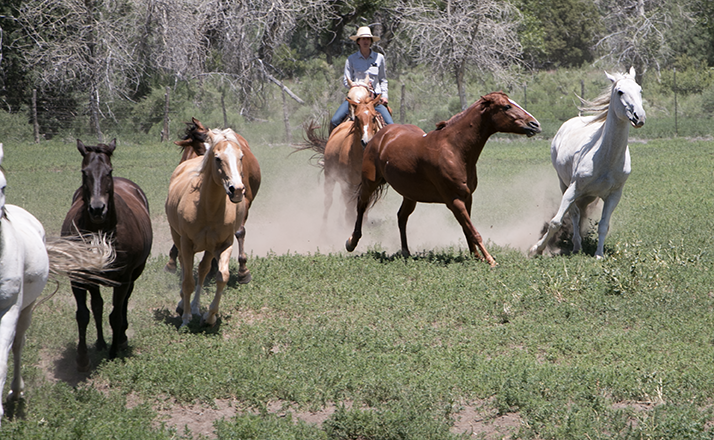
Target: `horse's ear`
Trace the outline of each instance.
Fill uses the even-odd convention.
[[[192,121],[197,128],[201,130],[207,130],[199,120],[198,120],[194,117],[192,117]]]
[[[0,163],[1,165],[4,156],[3,145],[4,144],[0,143]]]
[[[605,71],[606,76],[610,81],[614,83],[615,81],[616,83],[616,78],[608,73],[609,72]]]
[[[108,154],[111,154],[115,150],[116,146],[116,138],[115,138],[107,145],[108,149]]]
[[[353,80],[352,82],[351,79],[346,77],[346,81],[348,85],[350,88],[354,86]]]
[[[446,125],[446,121],[441,121],[436,124],[436,130],[440,130],[444,128]]]
[[[630,70],[629,71],[629,75],[633,78],[637,77],[636,76],[636,74],[634,66],[631,66]]]
[[[80,139],[77,139],[77,148],[83,157],[87,154],[87,151],[85,146]]]
[[[351,98],[347,97],[346,100],[347,100],[349,104],[357,106],[358,104],[357,102],[352,100]]]

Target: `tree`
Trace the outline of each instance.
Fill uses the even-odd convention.
[[[443,2],[432,2],[425,0],[414,2],[404,0],[396,7],[401,11],[400,24],[402,44],[411,45],[414,60],[432,67],[437,74],[454,74],[462,109],[467,108],[464,80],[466,69],[470,67],[507,81],[512,78],[508,68],[518,63],[521,49],[516,30],[521,17],[519,11],[506,1],[494,0],[447,0]]]
[[[101,141],[103,137],[99,122],[102,106],[117,98],[127,97],[138,85],[140,76],[135,57],[136,40],[132,40],[136,21],[135,11],[127,0],[30,0],[21,5],[17,18],[25,38],[24,61],[28,69],[35,73],[34,83],[40,87],[56,88],[61,92],[85,91],[89,105],[90,129]],[[104,109],[111,115],[111,106],[105,105]]]

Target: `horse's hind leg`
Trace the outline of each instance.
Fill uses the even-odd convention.
[[[169,253],[169,260],[164,268],[165,271],[171,273],[175,273],[177,269],[178,248],[173,244]]]
[[[398,225],[400,234],[401,244],[401,252],[404,257],[408,257],[410,254],[407,243],[406,227],[408,219],[411,214],[415,209],[417,202],[403,197],[403,201],[397,215],[398,219]]]
[[[238,259],[239,263],[238,280],[239,284],[245,284],[249,283],[253,279],[247,266],[247,256],[244,249],[244,243],[246,232],[245,228],[243,225],[235,234],[236,239],[238,244]]]
[[[622,187],[617,191],[613,192],[608,198],[604,200],[601,218],[598,227],[598,240],[597,249],[595,255],[596,258],[600,259],[604,257],[604,242],[609,230],[609,225],[612,215],[622,196]]]
[[[356,247],[362,235],[362,224],[365,212],[370,202],[370,199],[376,187],[372,188],[368,185],[362,184],[359,196],[357,200],[357,217],[356,217],[354,230],[352,234],[346,242],[346,250],[351,253]]]
[[[326,172],[325,174],[324,191],[325,197],[324,201],[323,222],[323,231],[326,226],[328,221],[329,212],[333,203],[333,194],[336,181],[330,173]]]
[[[129,283],[124,283],[114,288],[113,299],[113,309],[109,316],[109,319],[113,334],[111,346],[109,352],[109,358],[113,359],[117,356],[119,349],[127,346],[126,328],[127,326],[126,312],[129,298],[133,290],[134,282],[130,281]]]
[[[90,300],[93,318],[94,320],[97,333],[97,340],[94,347],[98,350],[105,350],[107,347],[103,332],[103,308],[104,302],[100,290],[98,286],[93,286],[88,288],[90,295]]]

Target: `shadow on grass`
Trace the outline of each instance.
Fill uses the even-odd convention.
[[[461,250],[448,249],[439,251],[427,251],[414,253],[408,257],[404,257],[401,252],[388,255],[385,251],[375,251],[373,250],[365,252],[364,256],[371,258],[381,263],[388,263],[401,260],[407,263],[410,261],[425,261],[430,263],[442,265],[446,266],[452,264],[462,264],[469,261],[478,260],[467,251]]]
[[[194,316],[187,326],[182,329],[182,317],[174,311],[173,312],[165,308],[162,308],[154,310],[154,321],[162,323],[173,327],[178,331],[186,331],[192,334],[207,334],[205,335],[219,334],[221,329],[222,319],[219,315],[216,322],[213,326],[209,326],[202,323],[202,319],[198,316]]]

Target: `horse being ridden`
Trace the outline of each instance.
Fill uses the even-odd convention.
[[[116,253],[116,260],[111,268],[102,274],[114,283],[112,301],[113,309],[109,316],[113,335],[109,353],[109,359],[115,358],[119,350],[127,346],[126,331],[128,327],[127,313],[128,303],[136,280],[142,273],[152,245],[152,229],[147,198],[139,186],[128,179],[112,176],[113,169],[111,158],[116,146],[116,138],[108,144],[99,144],[95,146],[85,146],[78,138],[77,147],[82,157],[82,184],[74,194],[71,206],[62,224],[61,236],[72,236],[101,232],[110,236]],[[99,285],[72,281],[72,289],[78,308],[76,317],[79,333],[79,340],[77,348],[77,366],[79,371],[87,371],[90,365],[87,353],[86,332],[90,316],[86,302],[87,290],[90,294],[91,306],[97,332],[96,349],[102,350],[106,349],[102,323],[103,301]]]
[[[212,130],[207,133],[208,147],[204,156],[191,159],[179,164],[171,176],[168,195],[165,207],[174,243],[178,249],[183,275],[181,297],[176,310],[182,316],[182,327],[187,325],[194,315],[200,315],[200,296],[203,283],[214,257],[218,262],[218,273],[216,279],[216,295],[203,319],[209,325],[215,325],[222,292],[229,278],[229,261],[232,249],[234,233],[242,229],[248,212],[248,202],[244,195],[246,189],[242,177],[242,170],[244,154],[241,143],[232,130]],[[193,255],[202,250],[204,254],[198,268],[198,283],[193,280]],[[241,263],[239,278],[250,277],[247,268]],[[189,307],[191,292],[195,297]],[[242,249],[242,237],[237,241]]]
[[[186,132],[181,140],[173,142],[182,149],[181,163],[189,159],[205,155],[209,130],[197,118],[192,118],[192,122],[187,124]],[[248,202],[249,209],[261,185],[261,173],[259,164],[245,139],[228,128],[240,143],[243,154],[243,178],[245,186],[245,197]],[[246,272],[247,257],[243,248],[243,242],[245,235],[245,228],[244,226],[234,233],[239,243],[239,262],[243,267]],[[176,261],[178,257],[178,248],[173,244],[169,254],[169,259],[164,270],[174,274],[176,270]],[[251,278],[248,270],[248,275],[241,278],[241,283],[248,283]]]
[[[353,251],[362,235],[361,227],[366,208],[376,202],[379,189],[388,183],[404,198],[398,213],[398,221],[403,256],[409,255],[406,233],[407,220],[416,207],[417,202],[446,204],[461,225],[471,252],[478,256],[480,251],[484,259],[492,266],[496,265],[495,261],[485,248],[481,237],[471,221],[472,194],[477,186],[476,164],[486,142],[491,135],[497,132],[524,134],[530,137],[541,131],[540,125],[536,119],[501,92],[494,92],[483,97],[467,109],[452,117],[449,121],[437,123],[437,129],[427,134],[417,126],[392,124],[379,131],[366,147],[363,158],[355,228],[345,245],[348,251]]]
[[[352,120],[345,121],[334,130],[326,142],[314,135],[314,126],[310,125],[307,129],[308,145],[298,149],[313,149],[321,159],[318,163],[322,166],[325,174],[325,180],[324,187],[325,197],[323,217],[323,224],[327,223],[329,212],[333,202],[333,194],[335,186],[339,181],[343,200],[346,206],[345,219],[349,222],[354,221],[354,211],[351,204],[361,179],[362,157],[365,146],[380,129],[384,127],[381,117],[374,107],[380,100],[379,95],[373,98],[367,94],[360,103],[347,97],[350,106],[354,108]]]
[[[82,246],[85,242],[75,243],[65,240],[52,240],[53,244],[46,244],[44,227],[34,216],[19,206],[5,204],[6,177],[0,168],[0,267],[2,271],[0,278],[0,393],[3,389],[7,376],[9,353],[12,347],[14,362],[14,373],[8,397],[9,402],[18,400],[23,396],[24,386],[21,371],[21,354],[25,340],[25,334],[30,325],[34,306],[46,284],[50,272],[72,276],[79,271],[86,275],[99,272],[111,262],[112,255],[111,248],[107,242],[101,241],[89,246]],[[0,142],[0,164],[4,155],[3,147]],[[0,423],[4,411],[0,400]],[[48,249],[51,245],[53,252],[48,256]]]
[[[609,229],[610,218],[622,195],[624,185],[631,171],[629,150],[627,145],[630,124],[637,129],[645,124],[646,115],[642,105],[641,88],[635,81],[635,69],[631,68],[629,74],[605,74],[612,83],[611,88],[581,111],[594,111],[594,116],[572,118],[564,123],[554,137],[551,147],[551,158],[558,175],[561,190],[563,194],[559,209],[550,222],[546,233],[530,250],[530,255],[541,254],[550,240],[562,225],[564,216],[570,211],[573,227],[573,252],[580,252],[582,239],[580,231],[583,214],[588,205],[600,198],[604,201],[601,218],[598,227],[598,242],[595,256],[601,259],[604,255],[604,241]]]

